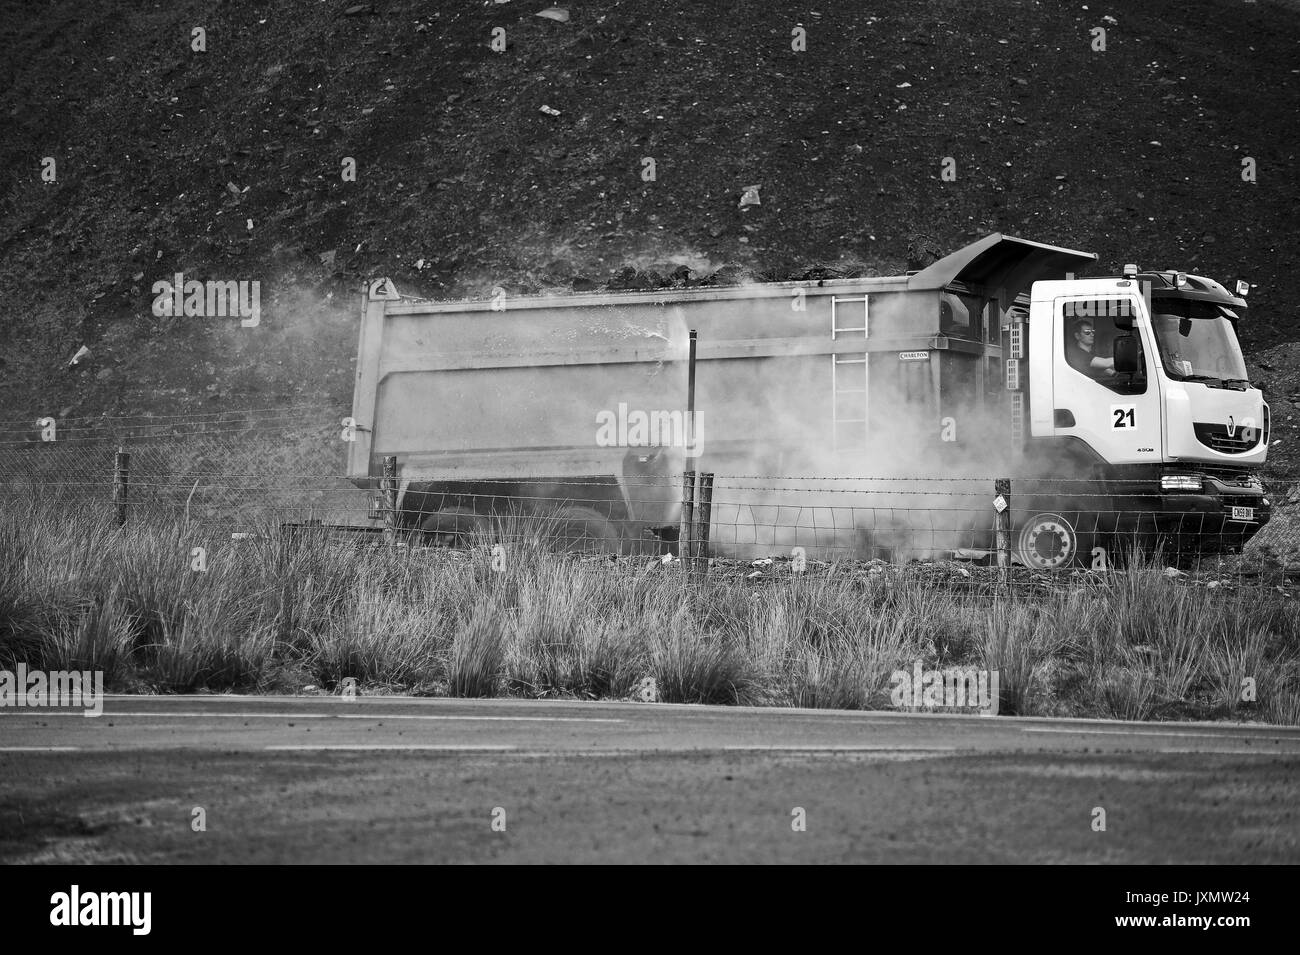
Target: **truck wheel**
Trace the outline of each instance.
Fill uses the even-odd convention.
[[[1077,526],[1077,520],[1070,520],[1058,513],[1038,512],[1024,522],[1017,537],[1017,553],[1024,565],[1037,571],[1052,571],[1066,568],[1074,564],[1087,566],[1091,563],[1092,534],[1080,533]]]
[[[467,547],[478,531],[485,531],[488,526],[486,518],[469,508],[457,507],[436,512],[431,515],[421,524],[420,529],[426,536],[426,542],[433,546]]]
[[[565,507],[555,514],[549,536],[560,549],[573,552],[619,553],[621,537],[618,526],[591,508],[579,507]]]

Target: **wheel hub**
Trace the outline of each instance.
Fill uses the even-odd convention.
[[[1041,569],[1055,569],[1065,564],[1073,557],[1074,549],[1073,534],[1069,528],[1057,520],[1042,520],[1033,525],[1029,531],[1027,551],[1031,564]]]

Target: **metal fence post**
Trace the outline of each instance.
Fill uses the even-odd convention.
[[[714,476],[713,472],[700,472],[699,477],[698,512],[697,532],[695,536],[697,569],[707,572],[709,560],[709,548],[712,500]]]
[[[124,525],[126,518],[126,508],[128,496],[129,478],[129,466],[130,454],[120,445],[115,455],[112,499],[114,504],[116,521],[119,526]]]

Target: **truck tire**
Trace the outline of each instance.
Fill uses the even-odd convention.
[[[1035,513],[1022,523],[1015,537],[1017,555],[1025,566],[1038,571],[1054,571],[1076,566],[1089,567],[1092,559],[1093,535],[1090,531],[1080,529],[1080,519],[1078,515],[1065,516],[1059,513],[1043,511]]]
[[[593,509],[584,507],[571,506],[560,509],[554,516],[548,536],[560,550],[573,552],[619,553],[621,546],[621,535],[617,525]]]
[[[425,536],[426,543],[433,546],[467,547],[476,534],[488,529],[487,519],[469,508],[456,507],[435,512],[425,519],[419,528]]]

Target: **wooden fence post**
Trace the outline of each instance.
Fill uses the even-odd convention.
[[[384,535],[386,542],[391,544],[396,540],[397,526],[397,503],[396,499],[397,479],[397,459],[395,455],[386,455],[383,460],[383,469],[381,483],[381,493],[385,528]]]
[[[130,455],[123,447],[119,446],[115,458],[112,498],[114,504],[116,521],[119,526],[124,525],[126,518],[126,508],[128,496],[129,478],[129,465]]]
[[[1003,571],[1004,580],[1009,583],[1011,572],[1011,559],[1013,547],[1011,528],[1011,479],[996,479],[994,505],[996,513],[996,536],[997,564]]]
[[[695,536],[697,569],[707,572],[709,559],[710,525],[714,476],[713,472],[700,472],[699,477],[698,510],[697,532]]]
[[[683,473],[683,489],[682,508],[678,544],[678,558],[684,562],[683,567],[687,566],[692,556],[692,540],[694,528],[694,499],[696,472],[688,470]]]

